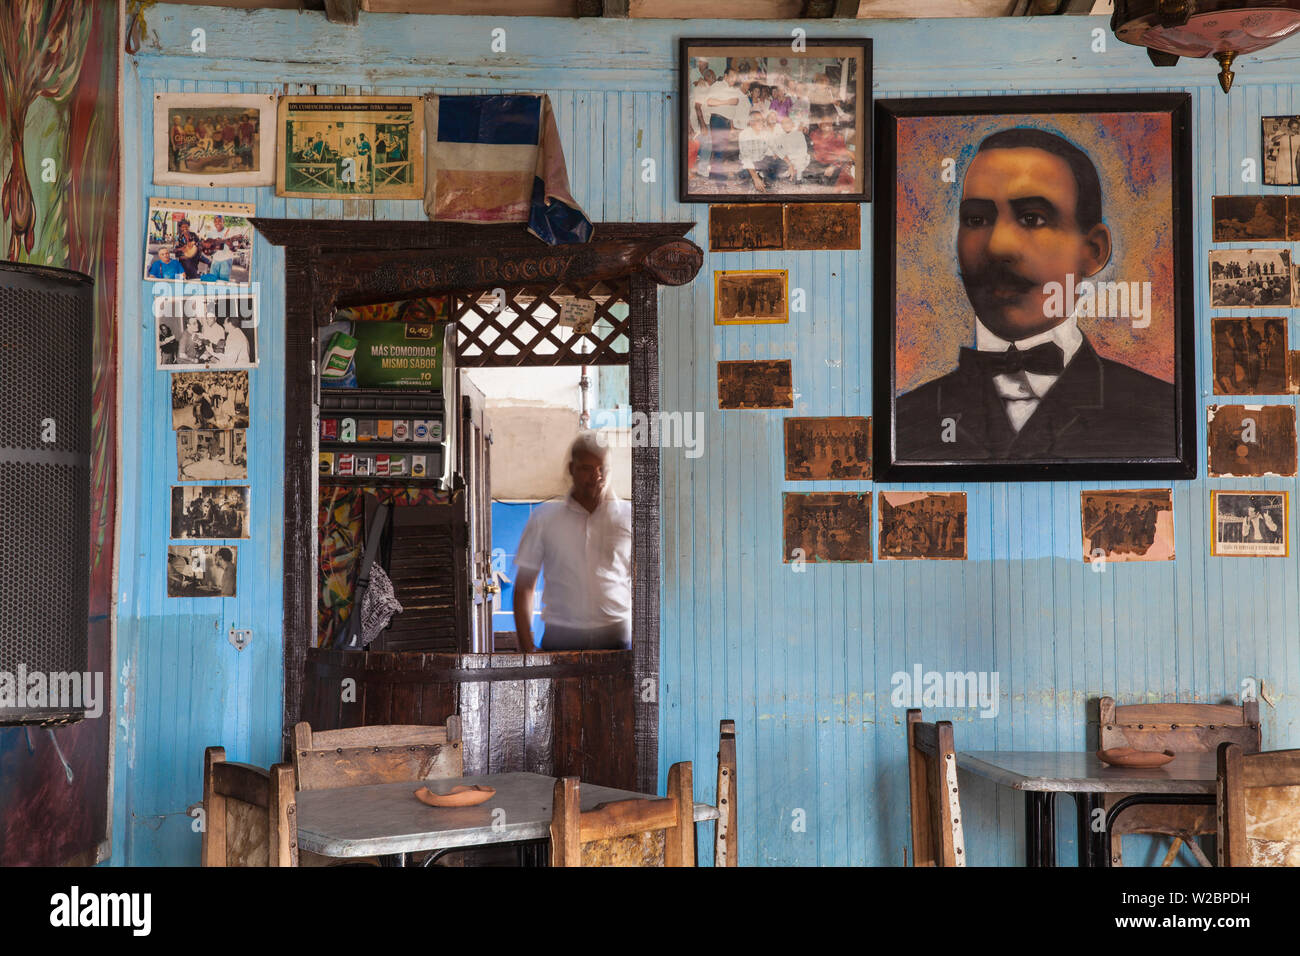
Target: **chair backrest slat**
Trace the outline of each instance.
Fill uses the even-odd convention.
[[[1224,742],[1238,743],[1248,752],[1258,752],[1262,740],[1257,701],[1245,701],[1242,706],[1170,703],[1144,704],[1117,706],[1113,698],[1100,698],[1099,749],[1127,747],[1142,750],[1170,750],[1177,753],[1213,752]]]
[[[1218,748],[1218,861],[1220,866],[1277,866],[1300,867],[1300,750],[1248,753],[1238,744],[1224,743]]]
[[[588,811],[581,811],[580,781],[575,777],[560,778],[554,786],[551,831],[551,864],[558,867],[591,866],[694,866],[694,812],[691,763],[683,762],[670,767],[667,796],[660,798],[636,798],[599,805]]]
[[[261,866],[296,866],[298,861],[294,772],[289,764],[277,764],[268,771],[251,765],[226,761],[224,748],[210,747],[204,751],[204,804],[205,818],[201,854],[202,865],[212,867]]]
[[[714,866],[738,867],[737,759],[734,720],[721,720],[720,725],[717,786],[717,808],[719,815],[715,830]]]
[[[919,710],[908,710],[907,715],[907,732],[913,866],[965,866],[964,836],[957,778],[954,735],[951,722],[925,723]]]
[[[313,731],[307,722],[300,722],[294,729],[294,764],[299,790],[313,790],[463,776],[463,757],[458,718],[450,717],[446,726],[372,726],[330,731]]]

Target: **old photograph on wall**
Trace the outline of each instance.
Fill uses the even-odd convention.
[[[710,251],[718,252],[760,250],[777,250],[783,248],[784,238],[784,219],[783,206],[779,204],[719,204],[709,206],[709,229]]]
[[[387,96],[322,97],[288,96],[280,98],[278,111],[279,133],[276,164],[276,195],[288,197],[311,198],[423,199],[424,193],[425,163],[424,150],[424,103],[419,97]]]
[[[1265,116],[1261,118],[1263,155],[1263,181],[1265,185],[1300,186],[1300,115],[1283,115],[1279,116]]]
[[[1213,318],[1212,325],[1214,368],[1214,394],[1280,395],[1289,393],[1287,319],[1270,317],[1249,317],[1245,318]]]
[[[1289,551],[1289,497],[1288,492],[1211,490],[1212,532],[1211,554],[1217,556],[1287,557]]]
[[[792,408],[793,404],[792,366],[790,360],[759,360],[755,361],[719,361],[717,365],[719,409],[731,409]]]
[[[1271,241],[1283,241],[1287,239],[1287,217],[1288,197],[1281,195],[1235,195],[1231,196],[1214,196],[1213,201],[1213,241],[1218,242],[1232,242],[1258,240]]]
[[[258,363],[257,331],[258,325],[257,296],[249,293],[227,294],[210,293],[205,295],[159,296],[153,300],[157,368],[172,371],[185,371],[212,368],[255,368]]]
[[[801,417],[784,419],[785,480],[871,480],[871,419],[867,417]]]
[[[967,518],[966,495],[960,492],[882,492],[879,497],[879,556],[881,560],[910,559],[965,560],[967,556]]]
[[[249,537],[249,486],[226,485],[204,486],[172,486],[170,537],[176,539],[228,539]]]
[[[216,188],[270,185],[274,183],[273,161],[275,154],[276,98],[273,94],[187,93],[159,93],[154,96],[153,136],[154,149],[153,182],[157,185],[181,185]]]
[[[787,293],[788,274],[786,270],[752,270],[748,271],[714,271],[715,302],[714,319],[716,324],[769,324],[789,322],[789,309]]]
[[[167,576],[167,593],[170,598],[236,597],[238,545],[183,545],[168,547]]]
[[[1174,535],[1171,490],[1157,488],[1151,489],[1081,492],[1081,512],[1083,556],[1085,562],[1105,561],[1110,562],[1174,560]]]
[[[1210,251],[1211,306],[1217,308],[1231,308],[1290,307],[1292,300],[1292,281],[1289,251],[1284,249],[1251,249],[1247,250],[1214,250]]]
[[[871,561],[871,492],[857,493],[783,493],[783,559],[785,563],[858,563]]]
[[[177,449],[177,481],[244,479],[248,478],[246,435],[246,429],[197,429],[186,427],[175,430]]]
[[[861,208],[858,204],[838,203],[817,203],[813,204],[790,204],[785,207],[784,247],[789,250],[859,250],[861,245]]]
[[[255,213],[253,204],[153,197],[149,201],[144,257],[145,279],[178,282],[226,283],[243,284],[250,281],[254,242],[254,230],[250,220]]]
[[[1295,476],[1297,466],[1297,444],[1295,410],[1291,405],[1212,405],[1207,408],[1208,429],[1209,475],[1213,477],[1255,477],[1267,475]]]
[[[244,370],[179,373],[172,375],[172,429],[188,428],[197,429],[240,429],[249,427],[249,372]]]

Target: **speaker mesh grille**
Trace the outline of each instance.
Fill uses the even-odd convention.
[[[0,287],[0,414],[0,448],[89,453],[90,424],[90,347],[83,339],[92,335],[90,323],[79,316],[83,297],[73,294]],[[42,421],[53,418],[57,441],[49,443],[42,441]]]

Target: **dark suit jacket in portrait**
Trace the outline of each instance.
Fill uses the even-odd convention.
[[[965,353],[957,369],[897,398],[895,408],[895,452],[897,461],[1021,461],[1075,459],[1124,459],[1175,458],[1175,386],[1122,364],[1099,356],[1085,335],[1080,347],[1018,434],[1012,427],[992,377]],[[943,441],[946,418],[955,421],[951,442]]]

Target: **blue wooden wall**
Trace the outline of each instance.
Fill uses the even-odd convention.
[[[968,494],[970,560],[810,567],[798,575],[780,560],[780,493],[872,486],[783,482],[781,412],[717,412],[714,363],[722,358],[793,358],[797,415],[870,414],[872,262],[860,252],[709,254],[692,286],[662,291],[660,315],[663,407],[706,415],[706,453],[694,461],[671,449],[664,457],[660,774],[675,760],[695,761],[697,797],[712,800],[717,721],[738,721],[741,861],[746,864],[899,864],[908,841],[903,711],[890,705],[891,674],[912,668],[998,671],[1002,696],[996,720],[952,710],[959,748],[1082,749],[1087,699],[1216,701],[1237,695],[1243,677],[1263,678],[1276,702],[1262,705],[1266,747],[1298,746],[1300,559],[1211,559],[1207,536],[1211,487],[1296,489],[1292,480],[1174,482],[1177,561],[1089,570],[1081,561],[1079,491],[1111,483],[934,485]],[[602,21],[364,16],[358,29],[330,25],[318,14],[161,5],[147,13],[155,37],[125,67],[122,533],[119,603],[114,862],[194,863],[199,847],[185,809],[199,799],[202,747],[222,743],[232,758],[267,764],[278,756],[281,703],[282,256],[266,243],[258,245],[254,278],[261,283],[261,367],[252,374],[253,423],[249,438],[254,537],[240,546],[239,595],[234,599],[170,600],[165,597],[166,504],[175,464],[165,373],[154,370],[141,246],[149,195],[201,196],[256,203],[260,216],[405,219],[424,216],[417,202],[284,200],[263,189],[201,191],[151,186],[151,103],[156,91],[330,93],[548,91],[555,107],[576,196],[594,220],[694,220],[696,241],[706,247],[707,206],[676,203],[675,49],[679,35],[787,37],[793,23]],[[1104,17],[1032,20],[804,23],[812,36],[874,37],[876,97],[1187,89],[1193,95],[1198,393],[1209,402],[1210,364],[1205,269],[1211,194],[1255,191],[1238,180],[1241,159],[1259,159],[1259,115],[1300,112],[1300,41],[1240,62],[1232,96],[1218,92],[1211,62],[1159,70],[1109,35]],[[713,327],[712,269],[787,267],[810,303],[788,326]],[[1010,866],[1024,860],[1021,802],[979,780],[961,779],[970,860]],[[239,653],[225,639],[230,625],[254,627],[252,647]],[[1072,806],[1061,804],[1061,853],[1072,859]],[[490,53],[490,30],[505,27],[507,52]],[[646,158],[656,161],[654,182],[639,177]],[[196,28],[205,31],[206,52],[192,50]],[[870,205],[862,207],[863,236],[871,236]],[[1108,48],[1093,52],[1097,28]]]

